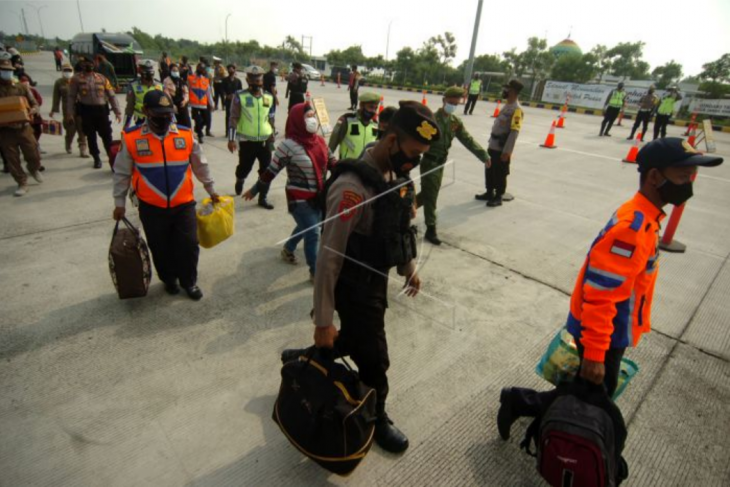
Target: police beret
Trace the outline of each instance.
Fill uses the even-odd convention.
[[[638,171],[645,172],[653,168],[661,169],[670,167],[687,166],[703,166],[712,167],[720,165],[724,160],[720,157],[709,155],[704,155],[692,147],[688,142],[681,138],[673,137],[669,137],[650,142],[639,151],[637,157]]]
[[[456,86],[452,86],[452,87],[447,88],[444,93],[444,97],[463,97],[465,91],[461,88]]]
[[[420,142],[430,144],[438,140],[440,136],[440,132],[437,125],[432,112],[428,107],[416,101],[400,101],[398,110],[393,117],[389,126],[398,128],[407,135]]]
[[[359,99],[361,103],[377,103],[380,101],[380,97],[381,96],[376,93],[372,92],[366,92],[361,95]]]

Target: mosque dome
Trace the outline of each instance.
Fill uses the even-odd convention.
[[[582,50],[574,41],[569,38],[567,38],[551,48],[550,52],[557,57],[567,54],[575,54],[582,55]]]

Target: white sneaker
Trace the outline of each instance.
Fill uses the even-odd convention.
[[[27,188],[27,186],[23,185],[19,185],[17,189],[14,193],[14,196],[19,197],[26,195],[28,191]]]
[[[31,172],[30,174],[33,179],[40,184],[41,183],[43,183],[43,178],[39,171],[33,171],[35,172]]]

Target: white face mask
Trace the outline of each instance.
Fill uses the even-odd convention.
[[[444,106],[444,110],[447,114],[451,114],[455,112],[457,108],[457,105],[446,103]]]
[[[278,68],[274,68],[273,70],[272,68],[272,72],[275,74],[278,74],[279,71]]]
[[[180,75],[178,71],[173,71],[170,73],[173,78],[179,78]]]
[[[73,75],[73,73],[68,71],[64,71],[62,74],[63,78],[68,79],[70,79]]]
[[[306,130],[310,133],[316,133],[318,129],[319,124],[316,118],[317,117],[307,117],[306,119],[305,117],[305,122]]]
[[[4,80],[5,81],[11,81],[13,78],[13,71],[7,70],[1,70],[0,73],[0,79]]]

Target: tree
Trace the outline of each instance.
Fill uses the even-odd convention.
[[[657,88],[664,89],[678,81],[683,76],[682,66],[673,60],[662,66],[660,66],[654,69],[651,74],[656,83]]]
[[[607,56],[608,48],[604,45],[598,44],[589,52],[594,56],[596,60],[596,67],[597,71],[596,75],[602,78],[604,74],[610,71],[611,67],[611,61]]]
[[[505,68],[504,62],[498,54],[488,54],[484,55],[475,56],[473,71],[476,72],[503,72]],[[457,69],[461,72],[464,72],[468,63],[468,60],[463,61]]]
[[[559,57],[552,68],[551,74],[551,78],[559,81],[579,83],[585,83],[595,78],[598,71],[598,60],[595,54],[591,53],[582,54],[572,53],[568,53]]]
[[[699,75],[702,80],[709,80],[713,82],[730,82],[730,53],[726,53],[722,57],[715,61],[707,63],[703,65],[703,70]]]
[[[437,50],[441,64],[447,66],[456,55],[457,49],[455,38],[451,32],[445,32],[443,36],[439,35],[430,38],[426,43],[429,47],[432,47]]]
[[[549,73],[551,68],[555,61],[555,56],[548,51],[546,40],[531,36],[528,40],[528,48],[520,54],[524,68],[527,69],[529,68],[535,80],[541,80]]]
[[[363,54],[361,45],[354,45],[342,50],[332,50],[325,55],[330,65],[344,66],[348,66],[353,64],[360,65],[366,64],[366,56]]]
[[[524,73],[525,67],[524,59],[521,54],[517,53],[515,47],[511,50],[503,53],[505,73],[508,77],[515,76],[520,76]]]
[[[649,78],[649,64],[642,60],[644,43],[640,41],[633,43],[621,43],[605,52],[606,57],[610,62],[610,74],[620,77],[625,77],[633,79],[645,79]]]

